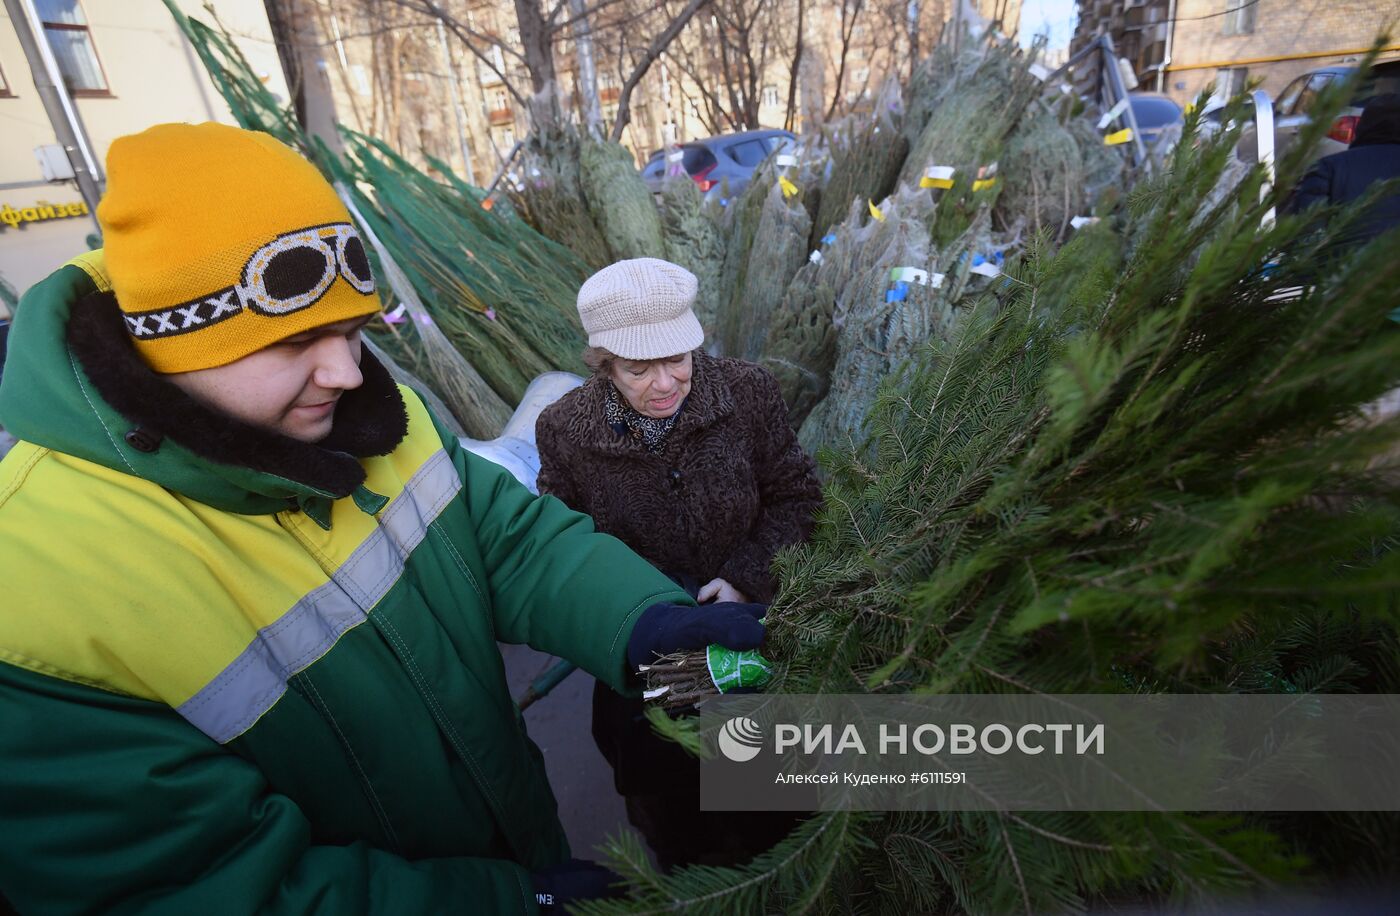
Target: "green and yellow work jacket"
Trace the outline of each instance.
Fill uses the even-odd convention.
[[[252,448],[210,426],[205,435],[184,428],[181,410],[162,405],[134,426],[142,386],[174,387],[130,367],[93,366],[121,347],[120,333],[93,346],[90,327],[113,327],[100,256],[69,263],[28,293],[18,309],[0,401],[0,421],[23,441],[0,463],[0,889],[22,913],[505,913],[535,910],[529,871],[558,863],[569,854],[540,755],[510,697],[497,642],[522,643],[571,660],[615,688],[625,689],[625,647],[637,616],[656,601],[690,601],[666,577],[552,497],[536,498],[499,467],[463,451],[410,390],[398,389],[366,353],[368,412],[393,404],[402,438],[367,457],[283,440]],[[349,393],[337,410],[337,430],[352,419]],[[249,455],[247,461],[214,461],[218,449]]]

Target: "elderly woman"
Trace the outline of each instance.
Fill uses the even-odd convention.
[[[699,601],[769,602],[776,588],[770,565],[779,548],[805,540],[821,498],[813,464],[796,441],[777,382],[761,367],[733,359],[711,357],[700,349],[705,336],[692,310],[697,280],[688,270],[663,260],[645,258],[615,263],[592,276],[579,291],[578,310],[590,344],[584,355],[593,377],[541,413],[536,429],[540,458],[539,489],[592,516],[598,530],[613,535],[692,592]],[[646,835],[662,866],[691,862],[718,864],[754,855],[779,837],[791,823],[789,818],[703,814],[698,811],[698,771],[693,758],[653,736],[638,701],[625,699],[599,684],[594,693],[594,738],[614,768],[617,790],[627,798],[629,819]]]

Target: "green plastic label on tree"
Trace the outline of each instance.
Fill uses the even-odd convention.
[[[721,693],[740,687],[763,687],[772,679],[770,664],[755,650],[735,651],[713,643],[707,649],[707,664],[712,681]]]

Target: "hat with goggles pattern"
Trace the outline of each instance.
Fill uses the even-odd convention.
[[[342,202],[314,166],[272,136],[215,123],[159,125],[113,142],[107,158],[108,188],[96,215],[103,230],[107,270],[130,337],[143,359],[158,373],[178,373],[225,365],[290,336],[324,325],[377,312],[380,305],[365,248]]]

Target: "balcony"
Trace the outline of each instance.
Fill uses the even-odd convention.
[[[1142,33],[1142,44],[1147,45],[1165,42],[1169,34],[1170,24],[1165,22],[1151,24],[1145,27]]]
[[[496,127],[510,125],[514,123],[514,116],[513,109],[508,106],[494,108],[488,111],[488,116],[491,126]]]

